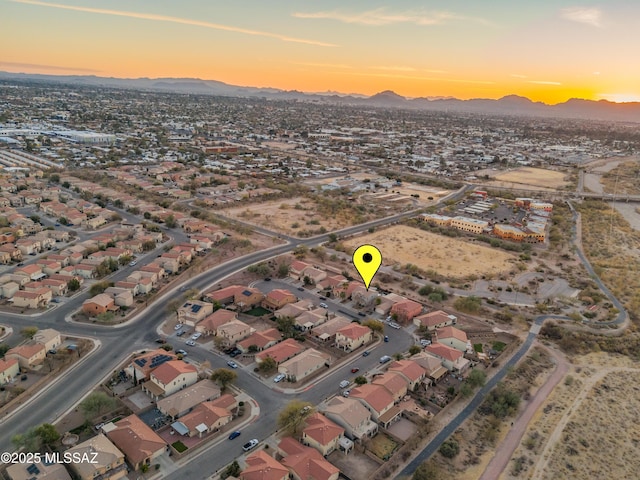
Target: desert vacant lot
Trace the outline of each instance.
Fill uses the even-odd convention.
[[[237,219],[284,233],[293,235],[302,230],[317,230],[322,227],[330,231],[349,226],[348,219],[339,216],[328,218],[322,216],[316,212],[315,203],[307,198],[297,197],[297,198],[277,200],[222,210],[221,214],[230,218]]]
[[[513,170],[499,173],[495,175],[493,184],[499,186],[511,187],[524,186],[529,186],[544,189],[554,189],[561,188],[568,183],[565,179],[566,173],[556,171],[529,167],[523,167]]]
[[[562,432],[562,439],[555,444],[548,466],[540,477],[544,479],[581,478],[595,478],[628,479],[637,478],[640,471],[640,458],[638,454],[638,440],[640,436],[640,386],[640,371],[630,372],[621,371],[609,373],[591,388],[586,398],[574,412]]]
[[[640,459],[637,454],[640,431],[640,365],[627,357],[602,353],[595,353],[574,358],[575,364],[564,381],[559,384],[533,417],[501,480],[532,479],[537,480],[587,478],[634,479],[638,478],[634,472],[640,471]],[[518,471],[514,468],[516,464],[522,466]]]
[[[471,275],[493,274],[509,270],[515,257],[507,253],[488,247],[468,243],[464,241],[448,237],[444,237],[407,226],[394,226],[344,243],[349,247],[356,248],[363,243],[369,243],[378,247],[382,254],[384,264],[391,265],[398,263],[404,265],[408,263],[415,265],[424,270],[434,270],[443,275],[454,277],[463,277]]]

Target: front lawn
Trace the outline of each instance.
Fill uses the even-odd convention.
[[[172,444],[172,445],[175,449],[177,452],[182,453],[187,450],[187,448],[181,441],[177,441]]]
[[[249,315],[258,317],[272,313],[270,311],[262,307],[256,307],[252,309],[245,312],[243,312]]]

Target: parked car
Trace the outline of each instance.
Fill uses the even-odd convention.
[[[328,305],[325,303],[321,303],[318,305],[322,308],[328,309]]]
[[[188,340],[186,343],[187,346],[194,346],[196,345],[195,341],[191,340]]]
[[[256,446],[257,446],[259,442],[257,439],[253,439],[243,445],[243,450],[246,452],[252,449]]]
[[[364,317],[367,315],[363,312],[358,312],[358,315],[362,317]]]
[[[187,352],[184,350],[181,349],[176,351],[176,354],[181,354],[179,355],[187,356]]]
[[[234,431],[229,435],[228,439],[231,440],[235,439],[236,438],[241,435],[241,432],[239,431]]]
[[[365,350],[362,354],[363,357],[368,357],[366,356],[370,355],[371,352],[369,350]]]
[[[342,388],[346,388],[351,383],[347,380],[344,380],[340,382],[339,387]]]
[[[319,299],[325,301],[323,300],[327,300],[327,298],[323,296],[320,296]]]
[[[400,325],[394,322],[390,322],[389,325],[392,328],[396,329],[400,329],[401,327]]]
[[[355,367],[351,369],[351,373],[357,373],[360,369],[357,367]]]
[[[278,383],[283,380],[286,376],[287,375],[281,373],[277,375],[276,375],[273,380],[276,383]]]
[[[185,334],[185,331],[183,330],[181,330],[177,332],[176,335],[176,336],[180,337]]]
[[[424,347],[428,346],[429,345],[432,343],[431,341],[426,339],[422,339],[421,341],[420,339],[420,344]]]
[[[174,330],[178,330],[182,328],[183,325],[179,323],[175,325]]]
[[[192,341],[193,339],[194,341],[199,339],[202,335],[200,332],[197,332],[195,333],[191,336]]]
[[[384,342],[389,342],[389,338],[388,336],[384,336]]]
[[[128,264],[132,267],[134,266],[138,263],[136,261],[132,261]]]
[[[234,348],[229,355],[232,357],[235,357],[241,354],[242,353],[240,349]]]
[[[389,356],[385,355],[380,358],[380,363],[382,364],[390,362],[393,359]]]
[[[343,397],[348,398],[350,394],[350,390],[344,390],[342,393]]]
[[[57,350],[55,349],[51,349],[47,352],[52,355],[53,355],[57,354]]]
[[[227,365],[230,367],[237,370],[238,366],[235,362],[231,361],[229,361],[228,360]]]
[[[271,279],[270,277],[265,277],[267,278],[263,278],[265,279],[263,280],[267,282],[272,280]]]
[[[304,288],[302,287],[298,287],[297,290],[302,291],[304,291]]]
[[[167,342],[166,339],[160,338],[159,338],[155,340],[155,342],[161,344],[165,344]]]

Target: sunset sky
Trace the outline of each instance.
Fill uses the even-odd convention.
[[[213,0],[0,0],[0,70],[13,72],[92,75],[120,77],[186,77],[217,80],[232,84],[319,92],[330,91],[370,94],[389,89],[407,97],[432,96],[454,96],[458,98],[497,98],[513,93],[549,103],[558,103],[573,97],[619,101],[640,101],[640,65],[638,61],[640,2],[636,0],[579,1],[553,0],[390,0],[316,1],[252,0],[217,1]]]

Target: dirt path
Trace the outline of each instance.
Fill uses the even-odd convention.
[[[530,478],[533,480],[541,480],[544,478],[545,470],[551,458],[553,450],[561,439],[563,431],[571,419],[573,413],[577,411],[580,406],[588,396],[595,384],[612,372],[629,372],[638,371],[638,368],[620,367],[605,368],[597,372],[586,380],[580,392],[575,398],[574,402],[566,410],[562,417],[549,437],[536,463],[533,467],[533,472]]]
[[[556,369],[548,378],[544,385],[538,390],[525,409],[515,422],[507,435],[498,447],[495,455],[490,461],[479,480],[495,480],[500,476],[507,466],[514,452],[520,443],[529,423],[533,417],[535,413],[546,399],[554,388],[569,371],[570,365],[562,355],[552,350],[546,349],[556,361]]]

